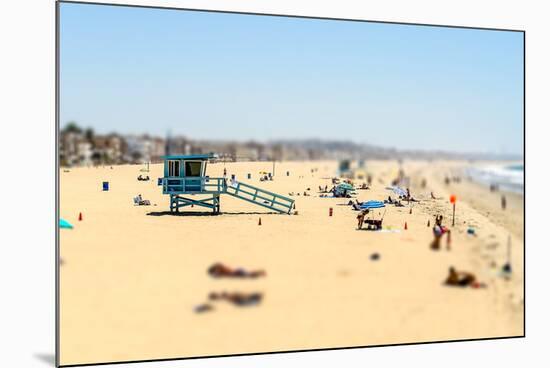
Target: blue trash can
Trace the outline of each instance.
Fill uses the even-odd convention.
[[[108,191],[109,189],[109,182],[104,181],[103,184],[103,191]]]

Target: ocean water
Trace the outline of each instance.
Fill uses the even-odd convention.
[[[482,166],[478,167],[471,167],[466,170],[466,174],[473,180],[486,186],[497,185],[500,190],[518,193],[524,193],[524,168],[523,164],[515,164],[499,165],[495,164],[495,165]]]

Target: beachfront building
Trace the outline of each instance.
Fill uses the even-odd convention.
[[[63,132],[60,137],[60,148],[59,153],[61,166],[70,166],[87,165],[91,164],[93,151],[92,150],[92,144],[88,141],[85,138],[81,133],[75,132]]]
[[[126,148],[125,141],[119,136],[115,134],[111,134],[107,135],[97,135],[92,138],[93,152],[92,158],[95,164],[118,164],[122,162],[123,158],[123,154]]]
[[[134,163],[157,162],[161,161],[166,152],[167,146],[164,140],[160,138],[148,136],[147,134],[139,136],[130,135],[125,137],[127,148],[125,156],[125,161]]]

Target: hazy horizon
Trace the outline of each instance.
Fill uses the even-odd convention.
[[[523,154],[523,33],[514,32],[478,30],[213,13],[62,3],[61,7],[60,80],[60,120],[62,126],[73,120],[83,127],[92,127],[97,133],[148,134],[165,137],[170,130],[173,136],[182,135],[195,140],[259,141],[319,139],[325,141],[345,141],[403,150],[438,150],[463,153]]]

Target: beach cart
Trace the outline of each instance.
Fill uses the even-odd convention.
[[[383,219],[385,214],[385,204],[381,201],[375,201],[371,200],[363,203],[360,207],[361,210],[369,210],[384,208],[384,211],[380,219],[370,218],[365,219],[363,223],[367,225],[367,230],[381,230],[382,228]]]

